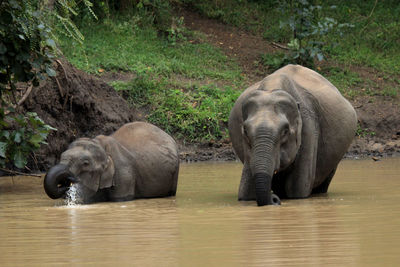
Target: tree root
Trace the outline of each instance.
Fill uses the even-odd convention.
[[[40,174],[33,174],[25,173],[17,171],[1,168],[0,167],[0,171],[3,171],[7,173],[7,174],[14,175],[25,176],[29,176],[42,177],[42,175]]]

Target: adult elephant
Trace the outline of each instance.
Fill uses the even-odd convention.
[[[280,198],[306,198],[312,193],[322,193],[326,192],[339,162],[347,150],[355,134],[357,122],[355,110],[351,105],[329,81],[314,71],[298,65],[287,65],[248,88],[240,95],[231,111],[229,121],[229,131],[234,151],[244,164],[239,189],[239,200],[252,200],[256,199],[259,206],[271,204],[280,204]]]
[[[77,183],[78,193],[83,204],[98,201],[123,201],[141,198],[164,197],[176,195],[179,166],[179,159],[177,146],[172,137],[154,125],[142,122],[132,122],[124,125],[110,136],[99,135],[93,139],[81,138],[71,143],[68,149],[62,153],[59,164],[51,168],[46,175],[44,181],[44,189],[49,197],[55,199],[64,197],[71,183]]]

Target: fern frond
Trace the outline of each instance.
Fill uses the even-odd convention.
[[[95,13],[94,13],[92,9],[93,5],[90,0],[83,0],[83,2],[88,9],[92,16],[97,20],[98,20],[98,18]]]
[[[81,44],[83,43],[84,37],[80,32],[76,26],[70,21],[70,19],[65,18],[57,14],[56,15],[56,16],[59,20],[63,26],[63,27],[67,33],[67,35],[64,31],[64,34],[68,37],[72,38],[77,41]]]
[[[76,4],[74,0],[68,0],[70,1],[62,0],[57,0],[56,3],[57,4],[62,8],[67,15],[70,13],[71,13],[75,16],[79,14],[70,6],[76,6]]]

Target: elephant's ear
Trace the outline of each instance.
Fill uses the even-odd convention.
[[[107,164],[103,173],[101,176],[100,180],[99,189],[112,187],[113,186],[115,185],[114,175],[115,173],[114,163],[110,155],[109,157],[108,155]]]
[[[105,164],[104,165],[103,172],[101,175],[99,183],[99,189],[111,187],[115,185],[114,174],[115,176],[115,168],[113,158],[112,160],[114,142],[114,138],[102,135],[100,135],[95,138],[100,144],[103,148],[104,149],[107,156],[107,160]]]
[[[297,133],[296,140],[296,144],[298,150],[300,146],[302,141],[302,126],[303,124],[301,114],[300,105],[301,104],[297,103],[299,115],[297,119],[296,120],[297,127],[296,131]]]

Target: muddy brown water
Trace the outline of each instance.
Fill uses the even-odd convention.
[[[237,191],[242,167],[240,163],[217,163],[181,164],[177,197],[171,198],[139,200],[116,203],[103,203],[68,207],[60,200],[55,201],[48,198],[42,188],[42,178],[30,177],[0,177],[0,266],[170,266],[396,266],[400,265],[400,157],[374,162],[370,160],[346,160],[341,162],[328,194],[300,200],[284,200],[281,206],[256,207],[255,202],[237,202]]]

